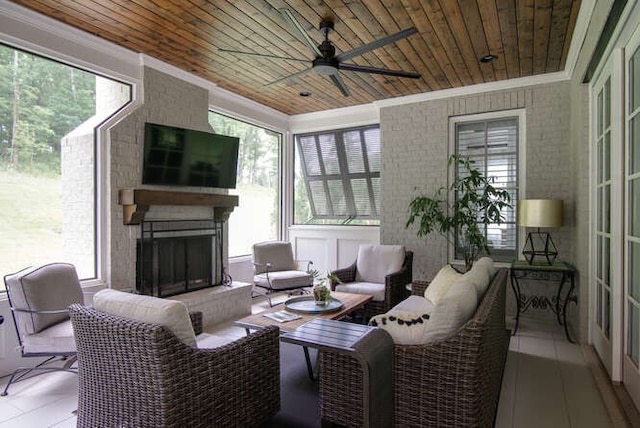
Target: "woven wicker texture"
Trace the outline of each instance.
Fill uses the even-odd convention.
[[[280,406],[279,345],[279,333],[277,327],[265,328],[225,346],[213,349],[199,349],[188,347],[162,326],[138,322],[114,316],[80,305],[71,305],[70,311],[78,349],[79,381],[78,427],[258,427],[278,411]]]
[[[406,297],[406,285],[412,283],[412,271],[413,251],[406,251],[402,268],[398,272],[390,274],[385,277],[385,297],[384,301],[372,301],[366,304],[364,308],[364,314],[367,319],[375,315],[387,312]],[[350,266],[332,271],[332,274],[339,278],[342,283],[354,282],[356,279],[356,261]],[[335,290],[336,283],[331,282],[331,289]]]
[[[428,345],[410,346],[395,345],[394,373],[395,379],[395,427],[493,427],[509,340],[505,325],[505,301],[507,269],[500,269],[493,279],[473,318],[446,339]]]

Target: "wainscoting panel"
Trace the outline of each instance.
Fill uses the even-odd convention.
[[[347,226],[295,226],[289,228],[289,238],[292,243],[295,257],[299,260],[312,260],[314,269],[318,270],[323,275],[327,272],[342,267],[346,267],[355,261],[359,244],[379,244],[379,227]]]

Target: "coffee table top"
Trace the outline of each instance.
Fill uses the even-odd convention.
[[[332,292],[331,296],[341,301],[344,304],[340,310],[333,312],[321,314],[308,314],[296,312],[294,314],[301,317],[293,321],[279,322],[264,316],[265,313],[270,313],[285,310],[284,302],[259,313],[250,315],[239,320],[235,321],[234,325],[249,329],[255,329],[275,325],[279,327],[281,331],[287,332],[293,330],[311,320],[317,318],[336,320],[348,315],[363,306],[371,300],[373,296],[352,293]]]

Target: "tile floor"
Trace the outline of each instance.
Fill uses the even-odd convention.
[[[610,416],[594,380],[581,346],[569,343],[564,336],[564,331],[550,321],[535,321],[523,317],[518,335],[512,337],[503,380],[503,384],[496,424],[497,428],[518,427],[593,428],[624,427],[629,426],[620,417]],[[56,427],[75,427],[76,419],[73,413],[77,406],[77,376],[66,373],[52,373],[19,383],[12,387],[9,396],[0,398],[0,428],[18,427],[25,428]],[[234,327],[230,322],[209,331],[222,339],[231,340],[244,335],[244,330]],[[261,311],[265,304],[255,301],[253,312]],[[0,382],[2,388],[9,378],[3,378]]]

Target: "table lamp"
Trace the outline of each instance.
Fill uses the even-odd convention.
[[[523,255],[529,264],[534,264],[535,257],[544,259],[540,264],[548,263],[549,265],[553,264],[558,253],[557,249],[548,232],[541,232],[540,228],[560,227],[563,223],[563,201],[551,199],[527,199],[518,201],[517,224],[524,227],[536,227],[537,231],[528,233],[522,252]]]

